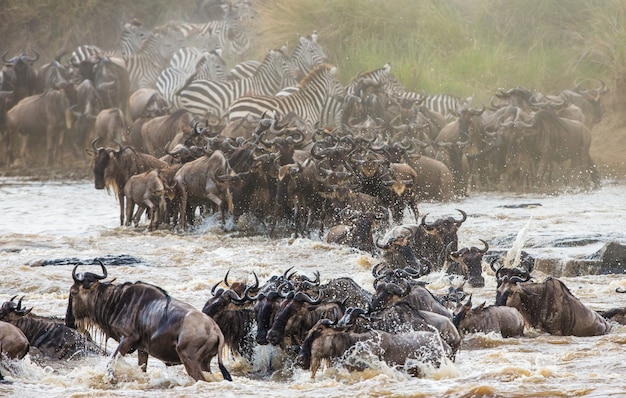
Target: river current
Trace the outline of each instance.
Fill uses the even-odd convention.
[[[119,227],[119,208],[114,196],[94,189],[92,181],[44,182],[18,178],[0,178],[0,300],[5,301],[16,295],[24,297],[24,304],[38,315],[64,317],[74,266],[49,260],[77,259],[87,261],[102,256],[128,256],[139,261],[108,267],[110,277],[120,282],[142,280],[162,287],[175,297],[202,309],[212,287],[230,269],[230,279],[251,279],[254,270],[262,281],[291,267],[307,276],[318,270],[323,281],[346,275],[372,291],[371,267],[378,261],[369,254],[346,247],[327,244],[315,235],[310,239],[284,236],[270,240],[262,229],[243,220],[223,231],[218,221],[210,217],[185,234],[162,229],[149,233],[144,219],[139,227]],[[214,360],[214,382],[194,382],[181,366],[169,367],[150,357],[146,374],[139,370],[135,353],[109,364],[109,357],[89,357],[64,361],[36,360],[30,355],[20,361],[2,361],[2,371],[8,383],[0,385],[0,396],[31,397],[211,397],[270,397],[369,397],[436,396],[469,397],[492,396],[521,397],[624,396],[626,392],[624,349],[626,342],[626,326],[614,324],[609,334],[597,337],[561,337],[526,328],[525,337],[504,339],[496,334],[467,335],[454,361],[427,372],[424,378],[416,378],[384,364],[374,362],[369,370],[351,373],[341,367],[323,367],[312,380],[308,371],[289,367],[273,373],[264,373],[272,349],[258,349],[253,365],[227,356],[226,365],[235,380],[231,384],[222,380]],[[448,203],[422,203],[419,211],[432,221],[441,216],[459,217],[458,208],[469,214],[459,233],[460,246],[482,246],[479,239],[487,240],[491,250],[509,250],[521,230],[525,230],[524,250],[536,257],[564,259],[593,255],[607,242],[626,243],[626,183],[606,180],[599,190],[582,193],[541,194],[477,193]],[[595,311],[626,306],[626,295],[614,293],[617,287],[626,287],[625,274],[560,277],[581,301]],[[495,302],[496,281],[486,262],[483,266],[486,284],[483,288],[466,287],[474,304]],[[443,292],[448,288],[442,273],[427,275],[430,290]],[[105,347],[112,353],[117,343],[109,339]],[[550,275],[535,271],[535,279],[542,280]],[[115,380],[108,377],[107,366],[114,368]],[[412,215],[406,214],[404,222],[414,222]]]

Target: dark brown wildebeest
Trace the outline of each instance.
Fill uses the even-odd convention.
[[[256,325],[255,315],[253,307],[253,302],[246,297],[246,293],[257,291],[259,282],[255,273],[255,285],[250,285],[240,282],[228,283],[228,277],[229,271],[225,276],[223,281],[228,289],[221,288],[217,289],[221,281],[214,285],[211,291],[212,297],[208,299],[201,311],[215,320],[224,335],[226,344],[230,349],[232,353],[240,356],[252,362],[255,340],[252,332]]]
[[[486,333],[494,332],[499,333],[505,338],[510,337],[522,336],[524,329],[524,319],[520,312],[515,308],[506,306],[491,306],[485,307],[485,303],[473,308],[472,308],[471,295],[465,304],[459,302],[454,314],[452,321],[460,333],[475,333],[479,332]]]
[[[356,211],[351,214],[348,222],[336,225],[330,228],[326,236],[326,242],[351,246],[360,250],[369,252],[373,252],[376,247],[373,240],[373,233],[377,222],[388,219],[388,213],[385,208],[381,208],[381,211],[368,211],[364,213]]]
[[[323,360],[327,360],[327,364],[333,359],[342,357],[359,342],[364,343],[364,348],[391,366],[401,366],[405,365],[408,359],[413,359],[439,367],[450,349],[445,342],[441,341],[435,332],[423,331],[417,331],[394,334],[378,330],[373,330],[361,333],[352,332],[328,319],[321,319],[307,334],[297,361],[303,368],[310,364],[311,375],[313,379]],[[412,369],[407,369],[410,373]]]
[[[96,147],[97,138],[92,143],[93,152],[87,148],[87,153],[94,157],[94,169],[95,188],[111,190],[117,195],[120,206],[120,225],[124,225],[125,207],[125,200],[124,188],[128,180],[131,176],[149,171],[155,169],[162,169],[168,167],[167,163],[152,156],[147,154],[137,152],[131,147],[122,148],[118,143],[118,150],[112,148]]]
[[[2,89],[15,92],[16,102],[22,99],[36,94],[38,89],[37,72],[32,65],[39,59],[39,55],[35,50],[35,57],[30,57],[23,53],[19,56],[15,56],[9,59],[6,58],[8,51],[5,51],[2,55],[2,60],[4,63]]]
[[[450,250],[457,250],[458,240],[458,230],[462,224],[467,219],[467,215],[464,211],[457,209],[461,214],[462,218],[457,220],[452,217],[441,218],[431,223],[426,222],[427,214],[423,216],[420,224],[406,224],[394,227],[388,231],[379,246],[383,247],[404,242],[414,252],[414,256],[419,259],[425,258],[432,264],[434,269],[438,270],[442,268],[445,261],[446,252],[446,248],[450,246]]]
[[[486,241],[480,239],[484,246],[484,250],[473,246],[469,248],[462,248],[454,252],[449,252],[448,257],[452,260],[449,264],[446,270],[446,274],[455,274],[460,275],[467,279],[472,287],[484,287],[485,282],[482,273],[482,263],[483,255],[488,251],[489,247]],[[448,251],[453,244],[453,242],[449,243],[446,251]]]
[[[222,362],[222,355],[225,342],[224,337],[215,321],[205,314],[186,303],[172,297],[164,290],[156,286],[141,282],[117,284],[102,281],[109,275],[101,262],[102,276],[90,272],[76,273],[77,265],[72,272],[73,284],[70,289],[68,305],[65,320],[66,325],[80,330],[91,324],[98,326],[106,336],[119,342],[118,346],[111,357],[122,356],[137,349],[139,366],[145,373],[149,354],[169,365],[184,364],[187,373],[195,380],[206,380],[202,372],[211,372],[210,360],[217,355],[219,368],[225,380],[233,380]]]
[[[24,98],[8,111],[6,116],[8,135],[6,146],[6,154],[7,166],[11,165],[13,159],[12,142],[16,134],[20,135],[22,140],[20,154],[21,158],[25,161],[27,160],[27,148],[31,137],[37,139],[45,133],[46,141],[46,167],[62,159],[63,136],[65,131],[72,126],[69,109],[69,101],[63,91],[51,89],[42,94],[38,94]]]
[[[15,304],[14,297],[9,301],[4,302],[0,308],[0,320],[11,323],[19,328],[27,338],[31,346],[37,348],[44,356],[56,359],[74,359],[86,355],[104,355],[105,351],[93,341],[79,333],[74,329],[67,327],[62,319],[39,316],[31,313],[31,309],[22,308],[22,298]]]
[[[314,298],[302,291],[296,292],[291,291],[287,294],[285,298],[281,303],[274,319],[272,325],[267,334],[267,338],[272,345],[279,345],[285,348],[288,342],[292,345],[300,345],[304,339],[309,329],[315,325],[315,323],[321,319],[326,318],[336,321],[343,315],[344,309],[342,304],[335,302],[322,302],[321,297],[321,292],[319,292],[318,297]]]
[[[607,321],[596,312],[591,310],[572,294],[564,283],[557,279],[549,278],[541,283],[527,283],[530,279],[530,272],[513,269],[499,268],[496,273],[496,277],[498,285],[496,295],[496,305],[504,305],[516,308],[523,316],[527,324],[533,327],[555,335],[592,336],[602,335],[609,332],[610,326]]]

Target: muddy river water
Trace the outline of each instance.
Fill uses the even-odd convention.
[[[247,279],[255,272],[264,280],[291,267],[307,275],[318,269],[323,280],[348,275],[370,291],[373,279],[370,270],[377,260],[368,253],[328,244],[318,237],[293,239],[287,236],[271,239],[254,225],[247,225],[245,220],[225,233],[215,219],[207,219],[187,233],[119,226],[119,209],[115,198],[104,191],[96,191],[91,181],[42,182],[15,178],[0,178],[0,300],[4,301],[15,295],[24,296],[24,304],[40,315],[64,317],[73,265],[45,265],[45,260],[70,259],[88,260],[104,256],[128,256],[140,262],[110,266],[108,274],[119,282],[142,280],[162,287],[173,296],[200,308],[210,296],[210,288],[230,270],[231,279]],[[212,382],[194,382],[181,366],[168,367],[151,357],[146,374],[139,370],[135,353],[113,362],[114,382],[107,375],[108,357],[92,357],[63,361],[40,360],[29,356],[20,361],[2,361],[3,374],[10,383],[0,384],[0,396],[31,397],[208,397],[354,397],[448,396],[455,397],[501,396],[514,397],[622,396],[626,395],[625,326],[614,324],[610,334],[597,337],[558,337],[528,328],[524,337],[504,339],[496,334],[467,335],[455,360],[429,372],[422,378],[415,378],[378,362],[364,372],[349,372],[341,367],[322,368],[313,380],[309,372],[289,366],[273,373],[263,373],[272,349],[259,349],[252,364],[228,357],[225,364],[235,379],[232,383],[222,381],[218,371]],[[459,233],[460,246],[481,246],[479,239],[487,240],[494,251],[510,249],[519,231],[526,227],[525,250],[534,256],[564,259],[592,255],[610,240],[626,244],[626,183],[606,180],[601,189],[592,192],[552,195],[497,193],[477,193],[463,199],[445,203],[422,203],[419,211],[433,220],[440,216],[458,216],[457,208],[469,214]],[[596,311],[626,306],[626,294],[615,294],[616,287],[626,287],[626,275],[595,275],[560,278],[581,301]],[[483,263],[486,287],[466,290],[473,293],[473,303],[494,303],[496,282],[488,265]],[[427,276],[432,291],[448,288],[441,272]],[[109,339],[107,349],[111,353],[117,343]],[[541,280],[548,274],[535,272],[536,279]],[[413,222],[411,215],[406,214],[405,222]],[[576,240],[576,245],[562,243]]]

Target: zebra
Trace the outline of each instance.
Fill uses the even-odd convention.
[[[468,105],[470,99],[463,99],[459,97],[447,94],[434,94],[432,95],[426,95],[422,96],[422,103],[427,109],[438,113],[442,115],[447,119],[457,117],[461,110]]]
[[[150,31],[144,28],[141,22],[134,18],[132,21],[124,24],[120,39],[117,45],[117,49],[116,53],[120,55],[129,55],[137,53],[146,39],[150,35]]]
[[[427,95],[415,92],[409,91],[391,74],[391,66],[388,62],[384,67],[368,72],[361,74],[354,78],[347,88],[347,93],[354,95],[360,96],[359,90],[364,82],[370,82],[378,85],[385,92],[397,98],[411,100],[420,103],[430,110],[439,113],[447,119],[455,116],[463,107],[467,105],[468,101],[452,95],[442,94]]]
[[[173,55],[169,66],[162,71],[157,79],[156,86],[158,92],[167,102],[170,107],[175,110],[180,108],[177,93],[186,86],[193,80],[225,80],[225,67],[224,62],[218,55],[213,52],[208,53],[192,48],[182,48]]]
[[[260,95],[271,95],[279,90],[285,71],[285,65],[288,57],[280,50],[271,50],[266,56],[254,76],[245,79],[221,81],[195,80],[179,92],[179,105],[201,117],[211,115],[222,119],[227,108],[238,98],[252,93]]]
[[[317,36],[313,36],[315,40],[310,36],[304,36],[300,35],[298,44],[289,59],[290,64],[294,71],[294,76],[298,81],[318,66],[327,62],[327,58],[321,46],[317,41]]]
[[[133,92],[139,88],[155,88],[157,79],[162,70],[168,65],[170,58],[174,51],[175,45],[173,38],[157,33],[152,33],[144,42],[141,48],[136,54],[120,56],[129,74],[131,86],[130,90]]]
[[[292,112],[306,122],[308,128],[311,128],[321,120],[322,112],[329,100],[333,99],[340,102],[345,94],[344,88],[337,78],[337,68],[328,64],[322,64],[307,75],[301,82],[298,91],[286,96],[245,96],[235,101],[228,109],[228,122],[231,123],[242,118],[250,117],[260,120],[265,112],[272,112],[284,115]]]
[[[93,45],[80,45],[71,53],[69,61],[70,65],[74,67],[78,67],[84,62],[96,62],[99,57],[105,52],[97,46]]]

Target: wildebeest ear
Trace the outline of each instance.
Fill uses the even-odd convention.
[[[85,152],[88,156],[93,157],[97,156],[96,155],[96,152],[90,149],[86,148],[85,147]]]

